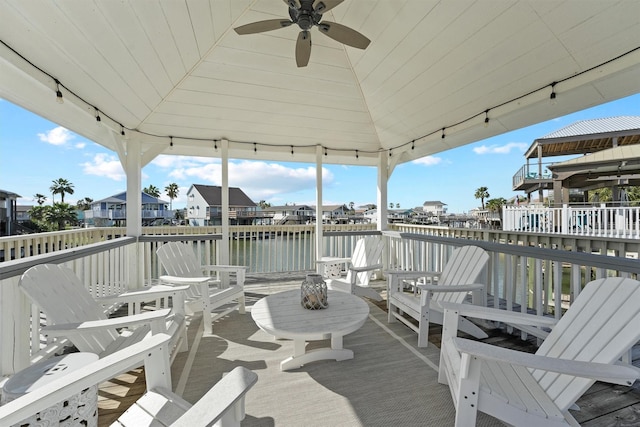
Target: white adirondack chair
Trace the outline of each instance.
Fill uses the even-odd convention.
[[[459,315],[524,325],[551,326],[555,323],[554,319],[464,304],[446,304],[439,370],[439,382],[449,386],[456,409],[456,426],[475,426],[477,411],[484,412],[515,426],[542,426],[579,425],[569,411],[581,395],[597,380],[629,386],[640,377],[640,368],[618,364],[621,356],[640,340],[640,281],[622,278],[607,278],[593,281],[588,284],[553,328],[535,354],[524,353],[456,337]]]
[[[382,254],[383,246],[382,240],[377,237],[364,237],[356,242],[351,258],[327,257],[323,257],[317,261],[319,271],[325,278],[328,289],[341,291],[370,298],[379,301],[383,300],[379,293],[369,286],[370,279],[374,271],[383,268],[380,259]],[[337,267],[341,271],[346,271],[346,277],[331,277],[335,275],[327,273]]]
[[[161,333],[146,338],[139,342],[65,375],[26,394],[0,407],[0,425],[6,426],[16,424],[27,418],[75,395],[88,388],[112,378],[131,369],[144,364],[146,386],[147,392],[126,411],[120,417],[112,426],[133,427],[156,426],[194,427],[213,425],[224,426],[239,426],[245,415],[244,397],[248,391],[257,381],[257,374],[243,367],[236,367],[209,390],[199,401],[192,405],[171,391],[171,380],[168,351],[170,346],[171,336]]]
[[[95,353],[103,357],[141,340],[149,334],[168,333],[172,338],[173,357],[179,351],[187,351],[186,323],[184,313],[184,300],[183,293],[188,287],[157,286],[147,290],[136,291],[104,299],[108,305],[116,298],[121,302],[134,304],[169,297],[173,298],[174,310],[168,308],[121,317],[108,318],[103,307],[98,300],[93,298],[73,270],[62,265],[42,264],[29,268],[22,276],[19,282],[19,287],[45,314],[49,325],[41,329],[42,333],[53,338],[66,338],[80,351]]]
[[[418,333],[418,347],[424,347],[428,345],[429,323],[443,324],[443,310],[439,303],[444,302],[462,303],[469,292],[484,290],[484,285],[477,282],[490,257],[481,247],[468,245],[455,249],[447,262],[442,272],[394,270],[386,271],[388,287],[388,322],[392,323],[397,319]],[[460,317],[460,329],[465,332],[477,338],[486,338],[487,334],[477,326],[468,320]],[[423,278],[426,283],[414,285],[420,290],[419,294],[404,292],[403,282],[408,280],[416,281]],[[417,321],[418,326],[402,315],[406,314]]]
[[[185,300],[188,314],[199,311],[203,312],[203,323],[204,333],[211,334],[214,321],[238,308],[240,314],[245,314],[245,307],[244,284],[246,267],[233,265],[201,265],[192,247],[186,243],[178,242],[169,242],[161,246],[156,252],[159,260],[167,274],[160,276],[160,281],[167,284],[178,285],[189,285],[190,289],[186,293]],[[235,284],[224,285],[218,277],[211,276],[214,272],[216,275],[234,273],[236,278]]]

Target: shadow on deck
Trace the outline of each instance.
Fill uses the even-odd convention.
[[[174,390],[188,401],[195,402],[226,373],[239,364],[255,371],[259,374],[258,384],[247,394],[246,405],[247,416],[242,426],[305,425],[367,425],[423,425],[444,426],[453,424],[454,410],[448,388],[437,383],[437,370],[441,333],[440,325],[431,325],[428,348],[418,348],[416,334],[398,322],[386,324],[386,301],[378,303],[370,301],[370,317],[362,328],[344,338],[344,346],[355,351],[354,359],[340,362],[326,361],[312,363],[296,370],[284,372],[279,371],[279,362],[290,354],[292,343],[285,340],[274,340],[255,326],[249,314],[243,316],[235,312],[215,323],[213,336],[202,336],[199,316],[194,316],[189,329],[190,351],[178,355],[172,367]],[[582,426],[640,426],[640,385],[637,381],[632,388],[598,383],[589,389],[577,403],[581,410],[572,412]],[[141,369],[127,373],[101,385],[99,396],[99,426],[109,425],[144,392],[144,374]],[[265,295],[299,287],[304,275],[283,274],[264,277],[247,277],[246,298],[248,308]],[[489,337],[483,341],[504,347],[531,352],[536,350],[535,340],[524,341],[502,329],[488,329]],[[487,426],[504,425],[491,417],[481,414],[477,424]],[[640,349],[636,346],[633,356],[635,365],[640,366]],[[372,284],[385,295],[386,282],[378,281]],[[324,342],[311,342],[309,346],[321,346]]]

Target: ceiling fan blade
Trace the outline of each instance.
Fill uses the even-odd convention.
[[[296,9],[300,9],[301,6],[299,0],[282,0],[291,8]]]
[[[307,66],[310,57],[311,49],[311,39],[309,31],[304,30],[300,32],[297,40],[295,53],[297,66],[299,67],[303,67]]]
[[[313,8],[316,13],[318,13],[322,14],[329,11],[330,10],[342,3],[345,0],[315,0],[313,4]]]
[[[284,19],[274,19],[268,20],[260,21],[248,24],[238,27],[234,28],[235,32],[241,35],[259,33],[278,29],[290,26],[294,22]]]
[[[346,26],[334,22],[324,21],[318,24],[319,30],[331,38],[341,43],[360,49],[366,49],[370,43],[369,39],[360,33]]]

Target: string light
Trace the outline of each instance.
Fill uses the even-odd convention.
[[[57,103],[62,104],[64,103],[63,95],[61,91],[60,90],[60,83],[57,79],[55,81],[56,85],[56,99]]]
[[[173,149],[173,138],[172,136],[168,137],[170,138],[170,149]]]
[[[584,74],[592,72],[615,61],[620,60],[640,50],[640,47],[636,47],[613,58],[559,80],[533,90],[493,106],[485,111],[484,125],[488,126],[489,121],[488,112],[492,109],[504,106],[511,103],[518,102],[523,99],[538,92],[543,91],[551,85],[551,92],[549,97],[551,104],[555,104],[557,100],[557,94],[555,90],[555,84],[571,80]],[[60,87],[64,87],[67,92],[73,95],[76,100],[83,103],[88,107],[93,107],[95,110],[95,119],[98,125],[102,125],[102,121],[99,109],[91,104],[81,96],[70,90],[50,74],[38,67],[4,42],[0,42],[2,44],[21,58],[27,63],[45,75],[56,83],[56,101],[59,103],[64,103],[64,99]],[[441,128],[441,138],[444,139],[446,130],[476,119],[479,114],[475,114],[449,126]],[[166,135],[161,135],[138,131],[139,134],[155,137],[166,138]],[[421,139],[428,137],[437,133],[437,131],[433,131],[416,138]],[[395,147],[388,149],[389,156],[392,156],[392,149],[405,146],[409,143],[403,143]],[[121,135],[124,137],[129,135],[124,132],[124,127],[121,125]],[[204,140],[204,138],[182,138],[188,140]],[[249,141],[234,141],[239,144],[249,144]],[[415,139],[411,141],[412,151],[415,147]],[[108,115],[103,113],[113,122],[120,124]],[[257,143],[253,142],[254,146],[254,152],[257,153]],[[366,151],[372,153],[378,153],[384,150]],[[346,151],[350,149],[335,149],[338,151]],[[325,155],[327,155],[327,150],[325,147]],[[291,152],[293,153],[293,144]]]
[[[328,151],[326,147],[325,147],[324,151],[324,155],[327,156],[328,156]]]
[[[289,146],[291,147],[291,155],[294,155],[294,146],[293,145]]]
[[[359,153],[358,150],[355,150],[356,159],[360,158],[359,157]]]
[[[218,148],[217,144],[217,141],[215,140],[213,140],[214,144],[214,149],[216,152]]]
[[[413,140],[412,143],[411,149],[414,150],[415,148],[415,140]]]

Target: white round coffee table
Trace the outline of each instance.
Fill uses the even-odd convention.
[[[343,336],[353,332],[360,328],[366,320],[369,313],[369,306],[360,298],[347,293],[336,291],[328,291],[328,308],[317,310],[310,310],[302,307],[300,302],[301,290],[292,290],[271,295],[261,299],[250,309],[252,317],[258,327],[276,338],[292,339],[294,343],[294,354],[280,363],[281,370],[295,369],[314,361],[332,359],[338,361],[354,358],[353,350],[343,349]],[[331,339],[331,348],[322,348],[306,351],[306,341]]]

